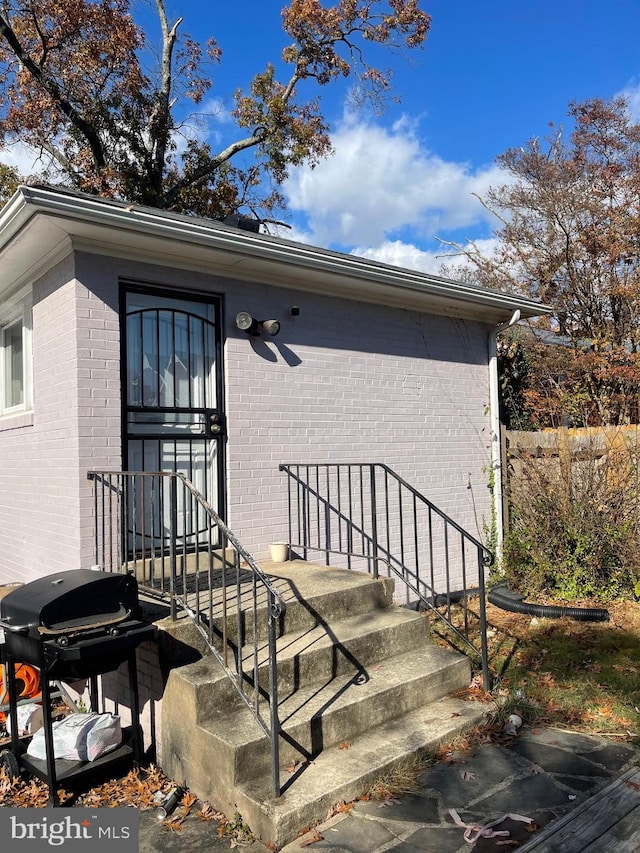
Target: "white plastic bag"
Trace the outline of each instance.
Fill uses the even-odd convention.
[[[120,745],[122,738],[120,719],[116,714],[74,713],[52,724],[55,757],[70,760],[93,761]],[[26,752],[32,757],[44,760],[46,756],[44,730],[40,729],[33,737]]]
[[[111,713],[100,714],[96,725],[91,728],[87,736],[87,761],[93,761],[121,745],[122,737],[120,717]]]
[[[36,722],[34,718],[39,717],[40,727],[42,723],[42,705],[35,703],[28,703],[24,705],[18,705],[17,710],[17,716],[18,730],[19,734],[34,732],[39,726],[33,724]],[[10,715],[7,713],[5,722],[7,733],[11,734],[11,722]]]

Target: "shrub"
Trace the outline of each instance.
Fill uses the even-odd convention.
[[[638,503],[640,476],[638,448],[635,443],[619,438],[625,434],[619,431],[613,441],[610,433],[589,433],[579,441],[568,442],[566,431],[557,433],[555,447],[530,452],[518,451],[512,455],[510,469],[510,531],[505,541],[503,567],[506,579],[515,589],[528,594],[544,592],[554,597],[569,599],[589,598],[604,602],[620,597],[633,597],[637,579],[635,567],[640,565],[640,534],[638,522]]]

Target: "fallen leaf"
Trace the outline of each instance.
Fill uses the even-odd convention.
[[[287,772],[291,774],[295,773],[297,769],[301,766],[301,760],[292,760],[286,767]]]
[[[640,791],[640,784],[628,780],[625,784],[626,784],[626,786],[636,791]]]
[[[390,807],[394,805],[400,804],[400,800],[393,797],[389,797],[382,801],[377,807],[382,808]]]
[[[224,819],[225,817],[222,813],[215,810],[209,802],[204,802],[202,806],[198,815],[201,819],[207,821]]]
[[[310,832],[302,841],[298,842],[300,847],[305,847],[318,842],[324,840],[324,837],[314,827]]]
[[[325,820],[328,820],[338,814],[343,813],[348,813],[352,810],[354,806],[354,802],[350,802],[340,801],[330,808],[327,813]]]
[[[243,833],[239,837],[235,837],[231,838],[230,843],[230,848],[242,848],[251,847],[253,844],[253,839],[246,837]]]
[[[349,742],[344,741],[339,744],[339,749],[343,750],[347,750],[353,745]]]
[[[165,831],[174,832],[179,832],[183,830],[182,821],[177,821],[173,819],[170,819],[162,821],[162,826]]]

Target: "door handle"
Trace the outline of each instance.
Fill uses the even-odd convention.
[[[216,413],[209,414],[209,431],[210,435],[221,435],[224,431],[223,416]]]

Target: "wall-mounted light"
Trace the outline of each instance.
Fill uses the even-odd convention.
[[[240,312],[236,315],[235,324],[238,329],[244,331],[249,335],[258,336],[263,332],[271,336],[276,336],[280,330],[280,322],[276,319],[256,320],[252,315],[247,312]]]
[[[269,335],[274,336],[278,334],[280,330],[280,322],[276,319],[267,319],[269,320],[258,321],[263,330]]]

